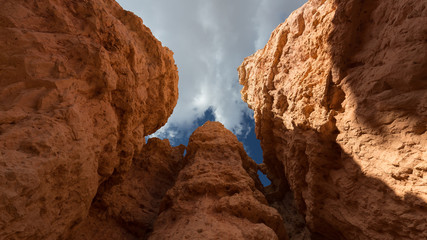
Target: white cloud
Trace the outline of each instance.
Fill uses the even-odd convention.
[[[171,144],[173,145],[177,145],[177,143],[175,140],[179,133],[180,134],[178,130],[166,127],[166,128],[164,127],[160,129],[153,134],[148,137],[156,137],[162,139],[169,139]]]
[[[221,122],[229,129],[238,134],[245,134],[249,131],[243,121],[243,114],[250,113],[246,104],[240,98],[240,91],[241,87],[238,83],[238,76],[236,68],[240,65],[244,58],[252,54],[266,43],[272,30],[280,23],[295,9],[303,4],[302,0],[201,0],[117,0],[126,9],[132,11],[142,18],[145,25],[149,27],[157,38],[174,52],[174,56],[180,75],[179,86],[180,96],[176,107],[166,126],[153,135],[163,138],[176,138],[185,133],[185,129],[191,129],[198,118],[203,116],[204,112],[211,107],[217,120]]]

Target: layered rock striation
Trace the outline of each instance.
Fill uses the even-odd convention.
[[[240,82],[243,86],[242,97],[255,112],[256,133],[261,142],[264,153],[265,170],[273,183],[267,196],[269,202],[286,212],[284,201],[288,193],[293,195],[297,209],[303,216],[314,237],[332,239],[427,239],[427,171],[427,125],[427,41],[427,3],[423,1],[339,1],[311,0],[295,12],[283,23],[274,30],[269,41],[265,47],[246,59],[239,68]]]
[[[171,52],[160,43],[133,13],[125,11],[113,0],[66,1],[52,0],[28,1],[2,0],[0,11],[0,239],[57,239],[64,235],[87,216],[99,185],[109,179],[111,175],[126,172],[132,164],[133,157],[139,153],[144,143],[144,136],[149,135],[165,124],[177,101],[178,95],[178,74]]]

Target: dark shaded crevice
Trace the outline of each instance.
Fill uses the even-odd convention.
[[[305,212],[306,207],[303,201],[299,201],[295,202],[294,197],[299,194],[299,199],[302,198],[300,193],[293,193],[290,187],[285,174],[285,167],[281,160],[283,152],[276,152],[282,146],[283,141],[287,141],[287,137],[281,138],[276,136],[275,131],[284,133],[287,131],[282,125],[281,119],[275,118],[272,110],[273,98],[266,88],[263,94],[265,100],[263,109],[256,113],[256,134],[258,139],[260,139],[264,157],[263,164],[258,167],[271,181],[271,185],[267,187],[263,188],[263,192],[270,206],[276,208],[282,216],[284,224],[288,234],[289,239],[293,239],[297,236],[303,239],[310,239],[310,232],[307,230],[304,218],[299,212]],[[299,202],[299,206],[294,204]],[[273,79],[274,75],[269,77]],[[308,169],[306,167],[301,169]]]
[[[88,218],[82,222],[75,224],[75,228],[71,229],[71,233],[68,239],[79,239],[83,237],[90,237],[96,239],[100,239],[103,237],[96,237],[96,232],[106,226],[98,226],[104,222],[109,225],[112,230],[121,234],[120,237],[127,239],[147,239],[153,229],[153,225],[157,217],[161,211],[162,202],[167,192],[175,183],[177,176],[184,166],[186,162],[184,156],[185,146],[170,147],[165,149],[165,142],[158,139],[151,139],[144,147],[141,153],[133,158],[131,170],[124,172],[120,172],[116,170],[111,176],[98,187],[98,191],[91,204]],[[81,231],[86,235],[79,235]],[[120,212],[116,211],[121,208]]]

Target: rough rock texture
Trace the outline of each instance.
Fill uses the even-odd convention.
[[[0,10],[0,239],[56,239],[77,223],[86,217],[99,185],[114,172],[120,173],[128,169],[134,155],[140,151],[144,141],[144,136],[152,133],[166,122],[177,101],[178,93],[177,87],[178,75],[171,51],[163,47],[135,15],[122,9],[117,3],[111,0],[62,1],[58,0],[25,1],[21,0],[2,0]]]
[[[278,26],[265,47],[246,59],[239,68],[240,82],[243,86],[242,97],[255,112],[256,130],[257,137],[261,140],[267,172],[273,183],[267,198],[271,204],[279,206],[289,188],[293,193],[297,208],[304,217],[309,228],[316,236],[331,239],[427,239],[427,58],[427,2],[410,0],[371,1],[311,0],[292,14],[286,22]]]
[[[183,159],[185,146],[171,147],[168,140],[162,140],[155,138],[151,138],[143,148],[142,153],[134,158],[131,168],[129,171],[117,177],[114,177],[108,181],[100,188],[92,206],[88,220],[84,221],[75,228],[69,238],[78,240],[83,239],[145,239],[152,229],[154,221],[158,215],[160,204],[168,189],[172,187],[178,174],[184,163]]]
[[[243,146],[231,132],[225,129],[223,125],[217,122],[208,122],[195,131],[190,138],[185,159],[186,164],[179,174],[175,184],[167,193],[161,205],[160,214],[155,223],[154,230],[148,239],[281,239],[288,239],[280,214],[273,208],[268,206],[265,197],[258,189],[262,187],[257,177],[257,167],[254,161],[248,157],[244,150]]]

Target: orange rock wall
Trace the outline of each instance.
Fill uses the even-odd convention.
[[[427,110],[427,41],[427,3],[423,1],[398,0],[384,1],[352,1],[312,0],[296,11],[282,24],[274,30],[269,41],[265,47],[246,59],[239,68],[240,82],[243,86],[242,97],[255,112],[256,134],[261,141],[266,169],[274,184],[270,189],[270,202],[277,205],[289,187],[293,194],[299,212],[304,215],[308,226],[313,233],[328,239],[423,239],[427,237],[427,174],[426,170],[427,152],[427,134],[426,130]]]
[[[110,177],[113,172],[120,173],[129,169],[134,155],[139,153],[144,143],[144,136],[149,135],[165,124],[177,101],[178,95],[178,74],[171,52],[160,43],[133,13],[125,11],[113,0],[64,1],[54,0],[26,1],[2,0],[0,10],[0,239],[57,239],[87,216],[92,201],[101,183]]]

